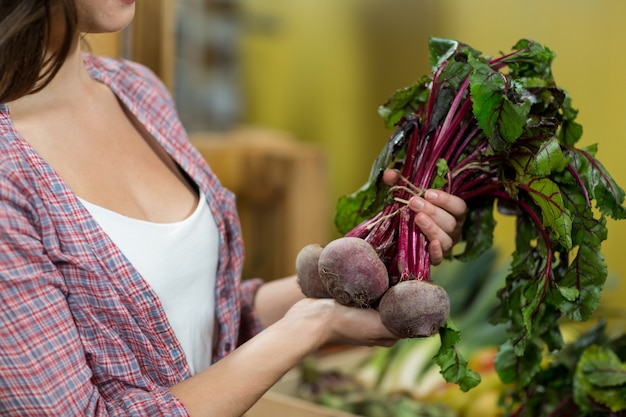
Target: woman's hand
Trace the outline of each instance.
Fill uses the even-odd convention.
[[[462,228],[466,217],[467,207],[464,200],[441,190],[434,190],[430,189],[425,191],[423,196],[414,196],[409,201],[409,208],[415,212],[415,223],[429,240],[429,251],[431,263],[438,266],[443,260],[445,255],[449,253],[454,245],[460,241]],[[383,179],[386,184],[391,185],[395,184],[399,178],[399,171],[389,169],[384,172]]]
[[[309,335],[317,334],[319,346],[330,344],[335,345],[374,346],[393,346],[399,339],[384,326],[376,309],[372,308],[358,308],[344,306],[332,299],[320,299],[306,298],[296,303],[286,314],[282,321],[301,323],[297,328],[308,328]]]

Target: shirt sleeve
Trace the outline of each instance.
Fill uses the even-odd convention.
[[[169,416],[188,416],[183,406],[165,387],[144,388],[129,387],[105,399],[91,380],[92,376],[68,302],[71,293],[56,265],[47,254],[46,241],[55,239],[54,234],[44,233],[45,213],[29,204],[28,187],[16,187],[2,175],[0,182],[0,408],[3,415],[20,416],[120,416],[130,415]]]
[[[242,344],[263,330],[263,326],[259,318],[254,309],[254,298],[259,287],[263,284],[263,280],[258,278],[243,281],[240,287],[241,305],[241,321],[238,340],[238,345]]]

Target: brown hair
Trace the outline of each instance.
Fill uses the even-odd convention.
[[[57,73],[70,51],[77,22],[74,0],[20,0],[8,1],[2,0],[0,4],[0,104],[15,100],[25,95],[39,91],[45,87]],[[47,45],[50,35],[50,23],[54,7],[60,7],[65,21],[65,31],[63,39],[58,49],[51,54],[47,56]]]

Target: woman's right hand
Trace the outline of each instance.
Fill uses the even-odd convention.
[[[332,299],[319,299],[307,298],[298,302],[288,311],[283,320],[301,321],[303,328],[309,328],[319,335],[318,343],[320,347],[324,345],[384,346],[389,347],[397,342],[398,338],[383,325],[378,311],[372,308],[360,308],[344,306]]]

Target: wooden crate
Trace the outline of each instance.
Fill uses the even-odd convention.
[[[302,400],[281,392],[269,390],[243,417],[359,417],[354,414],[343,412]]]
[[[224,133],[204,132],[191,134],[191,140],[205,158],[224,186],[236,194],[246,253],[246,262],[244,266],[244,277],[259,277],[269,280],[283,277],[295,273],[295,258],[299,250],[307,244],[315,242],[324,244],[328,242],[331,228],[331,215],[328,211],[327,171],[325,154],[318,147],[300,142],[286,134],[270,130],[250,128],[238,128]]]

